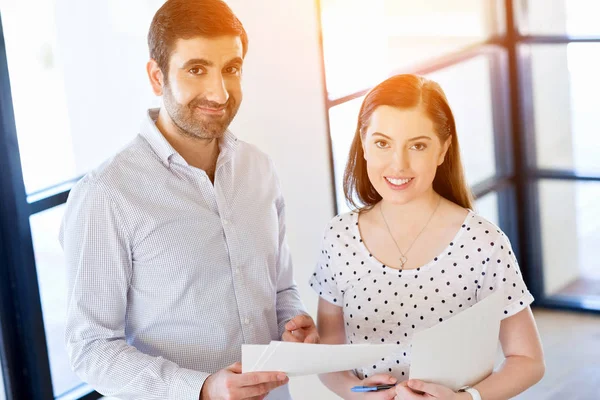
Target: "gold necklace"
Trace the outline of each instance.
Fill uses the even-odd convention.
[[[399,260],[401,264],[400,269],[403,269],[407,261],[407,256],[406,256],[418,238],[428,225],[439,206],[440,205],[442,196],[439,197],[437,204],[426,223],[421,230],[416,236],[406,251],[403,253],[393,235],[383,212],[382,206],[382,202],[379,203],[380,207],[379,207],[382,218],[390,236],[392,240],[397,248],[400,255]]]

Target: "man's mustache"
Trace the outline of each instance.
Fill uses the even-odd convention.
[[[190,103],[192,107],[197,107],[213,109],[226,109],[231,103],[229,99],[226,103],[222,104],[204,99],[194,100],[192,103]]]

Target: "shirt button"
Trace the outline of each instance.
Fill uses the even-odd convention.
[[[250,320],[247,318],[244,319],[244,324],[247,325],[250,323]]]
[[[240,273],[240,269],[238,268],[235,269],[235,274],[239,274]]]
[[[221,222],[223,222],[223,225],[228,225],[229,223],[229,221],[225,219]]]
[[[200,176],[200,181],[201,183],[205,183],[207,181],[207,177],[206,176],[202,176],[201,178]]]

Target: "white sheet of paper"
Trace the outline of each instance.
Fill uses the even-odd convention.
[[[497,291],[460,313],[428,329],[413,334],[411,357],[410,378],[440,384],[456,390],[466,385],[473,385],[484,379],[492,372],[497,352],[504,297],[502,289]]]
[[[308,344],[273,341],[268,345],[242,345],[242,372],[265,371],[279,371],[284,372],[289,376],[298,376],[350,370],[374,363],[397,350],[397,345],[362,344],[342,345]]]

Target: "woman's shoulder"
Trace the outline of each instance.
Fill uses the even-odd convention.
[[[323,239],[326,241],[337,241],[344,236],[351,234],[355,234],[355,231],[358,219],[358,211],[349,211],[337,215],[330,219],[326,224],[323,231]]]
[[[337,215],[330,219],[326,225],[326,229],[331,230],[335,230],[338,228],[344,229],[353,223],[356,223],[358,212],[356,211],[349,211]]]

